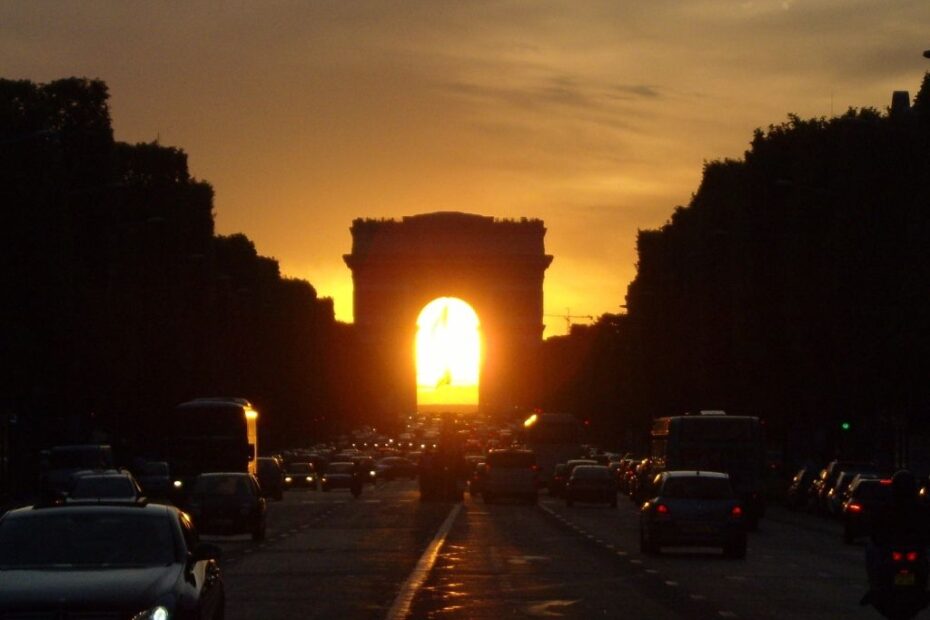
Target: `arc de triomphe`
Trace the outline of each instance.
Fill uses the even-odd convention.
[[[418,314],[429,302],[439,297],[457,297],[472,305],[480,320],[484,346],[484,363],[479,383],[479,408],[491,414],[535,405],[533,392],[543,332],[543,278],[553,257],[544,253],[545,224],[539,219],[503,220],[485,216],[455,212],[438,212],[385,220],[357,219],[352,223],[352,253],[343,256],[354,277],[354,327],[362,353],[366,383],[377,397],[372,413],[392,415],[416,411],[416,365],[414,347]]]

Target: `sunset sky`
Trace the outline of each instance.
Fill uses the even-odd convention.
[[[217,232],[248,234],[262,254],[279,259],[284,275],[308,279],[323,296],[333,296],[338,319],[352,321],[351,275],[341,256],[351,250],[350,224],[357,217],[396,217],[434,211],[462,211],[494,216],[542,218],[547,225],[547,251],[556,256],[544,282],[546,313],[593,315],[619,311],[634,271],[636,230],[658,227],[698,188],[704,161],[743,155],[754,129],[783,121],[790,112],[806,117],[843,113],[849,106],[887,108],[893,89],[915,92],[930,63],[920,53],[930,47],[930,2],[923,0],[454,1],[450,0],[253,2],[74,2],[30,0],[0,4],[0,77],[45,82],[68,76],[98,77],[109,83],[115,138],[126,142],[153,141],[185,149],[193,175],[214,185]],[[547,336],[565,331],[565,320],[549,316]]]

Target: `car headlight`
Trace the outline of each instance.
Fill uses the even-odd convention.
[[[372,470],[368,473],[373,477],[376,476],[376,471]]]
[[[327,479],[325,476],[321,478],[321,482],[325,483],[326,481],[327,483]]]
[[[174,488],[179,489],[183,487],[183,481],[181,480],[174,480],[173,483]]]
[[[287,483],[291,483],[293,480],[291,476],[286,476],[285,478],[285,482]]]
[[[307,476],[306,479],[307,482],[313,482],[313,477],[311,476]]]
[[[169,620],[171,616],[167,608],[161,606],[157,606],[137,614],[132,617],[132,620]]]

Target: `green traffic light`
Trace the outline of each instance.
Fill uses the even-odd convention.
[[[846,431],[850,430],[851,426],[852,425],[848,422],[844,422],[842,423],[841,424],[841,429],[845,431]]]

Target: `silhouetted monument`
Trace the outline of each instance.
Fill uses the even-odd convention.
[[[389,415],[416,411],[415,337],[419,312],[431,301],[439,297],[457,297],[473,306],[480,320],[484,347],[484,363],[479,384],[479,407],[486,412],[504,412],[535,404],[533,388],[543,331],[543,278],[553,256],[544,253],[545,224],[539,219],[499,220],[491,217],[455,212],[438,212],[388,220],[356,219],[351,228],[353,239],[352,253],[343,257],[353,274],[355,328],[367,363],[360,378],[373,398],[367,399],[378,412]]]

